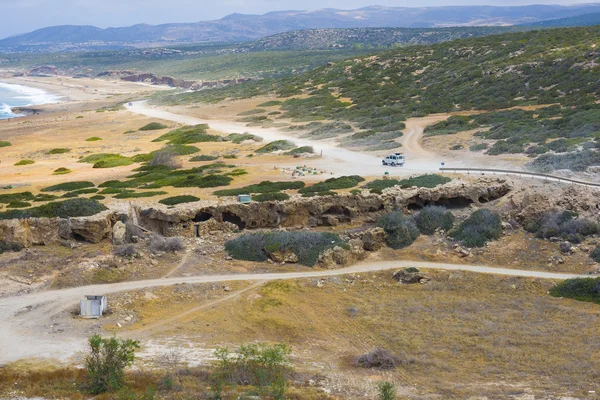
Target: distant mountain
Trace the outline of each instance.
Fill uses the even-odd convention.
[[[568,27],[587,26],[600,25],[600,12],[596,13],[593,13],[564,18],[541,21],[534,23],[526,24],[527,26],[534,27]]]
[[[487,6],[424,7],[418,8],[373,6],[352,10],[325,9],[309,11],[288,11],[272,12],[262,15],[233,14],[219,20],[190,23],[155,25],[135,25],[130,27],[101,29],[93,26],[58,26],[41,29],[33,32],[0,40],[0,52],[85,50],[89,47],[143,46],[206,42],[230,42],[249,41],[284,32],[308,29],[377,27],[418,27],[479,26],[489,25],[494,26],[515,25],[600,12],[600,4],[580,4],[570,6],[548,5],[514,6],[499,7]]]

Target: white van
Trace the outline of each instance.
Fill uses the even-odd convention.
[[[384,159],[382,161],[383,166],[388,166],[386,165],[395,166],[403,166],[405,163],[405,156],[401,153],[396,153],[388,156]]]

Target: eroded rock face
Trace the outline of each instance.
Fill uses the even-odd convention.
[[[121,245],[125,243],[126,241],[126,226],[123,222],[119,221],[117,221],[114,225],[112,229],[112,243],[115,245]]]

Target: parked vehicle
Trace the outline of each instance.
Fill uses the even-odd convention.
[[[389,155],[384,159],[382,161],[383,166],[403,166],[405,163],[405,156],[401,153],[397,153]]]

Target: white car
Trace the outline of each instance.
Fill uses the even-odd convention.
[[[405,163],[405,156],[401,153],[396,153],[388,156],[384,159],[382,161],[383,166],[388,166],[386,165],[395,166],[403,166]]]

